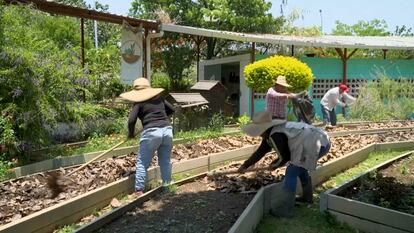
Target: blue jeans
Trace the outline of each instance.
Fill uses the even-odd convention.
[[[323,123],[326,124],[332,124],[330,125],[335,126],[337,122],[336,113],[334,108],[331,110],[327,110],[321,103],[321,111],[323,118]]]
[[[291,192],[295,192],[296,190],[297,182],[297,178],[298,176],[300,180],[302,184],[302,185],[306,185],[306,183],[310,181],[310,177],[308,172],[309,171],[304,168],[291,164],[287,167],[285,174],[283,186],[283,188]],[[322,146],[320,149],[319,154],[319,158],[320,158],[328,153],[331,145],[330,146],[330,142],[327,146]]]
[[[147,170],[152,160],[153,155],[157,150],[158,162],[161,172],[161,177],[164,184],[170,183],[171,179],[171,169],[170,158],[173,145],[173,135],[171,126],[160,128],[149,128],[144,130],[141,134],[140,141],[140,145],[137,157],[136,166],[135,186],[135,190],[138,191],[143,190],[145,186],[147,174]]]

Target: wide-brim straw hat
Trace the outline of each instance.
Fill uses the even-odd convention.
[[[263,111],[261,112],[255,113],[252,120],[252,123],[248,124],[241,129],[247,134],[251,136],[259,136],[263,134],[266,130],[273,126],[282,124],[286,123],[286,120],[276,119],[272,119],[271,113],[267,111]]]
[[[150,99],[156,96],[165,90],[162,88],[151,88],[148,80],[144,78],[139,78],[134,81],[133,86],[133,90],[123,93],[119,96],[123,99],[134,102],[142,102]]]
[[[290,87],[292,86],[288,84],[286,80],[286,77],[284,76],[278,76],[276,81],[273,83],[276,84],[286,87]]]

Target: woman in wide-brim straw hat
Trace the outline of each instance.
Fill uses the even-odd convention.
[[[171,124],[168,117],[173,114],[174,110],[173,106],[169,103],[161,96],[163,88],[151,88],[148,80],[144,78],[139,78],[134,81],[132,90],[121,94],[120,98],[133,102],[133,105],[129,115],[128,124],[128,138],[135,138],[135,123],[139,117],[143,127],[140,138],[140,144],[136,162],[136,174],[135,187],[136,195],[141,195],[144,191],[146,179],[147,171],[155,151],[157,151],[158,161],[161,171],[161,177],[164,185],[170,183],[171,179],[171,169],[170,158],[173,144],[172,143],[173,137]]]
[[[287,83],[286,77],[281,75],[277,77],[275,83],[274,81],[274,86],[269,88],[266,97],[266,110],[272,114],[273,119],[287,119],[287,110],[286,112],[287,107],[288,99],[299,98],[305,95],[307,91],[304,91],[298,94],[291,93],[287,90],[292,86]]]
[[[317,160],[329,152],[330,146],[330,142],[328,134],[321,129],[315,127],[302,122],[287,122],[284,120],[272,119],[271,114],[266,111],[255,113],[252,123],[245,126],[242,130],[251,136],[262,136],[262,142],[256,151],[239,167],[239,172],[245,172],[249,167],[253,165],[273,149],[278,152],[278,158],[271,163],[270,169],[275,169],[284,165],[289,161],[290,162],[286,169],[285,176],[283,181],[282,192],[278,199],[277,205],[271,206],[271,214],[280,217],[291,217],[295,201],[296,188],[298,176],[301,182],[303,193],[302,197],[298,198],[298,202],[313,203],[313,193],[311,177],[308,172],[316,169]]]

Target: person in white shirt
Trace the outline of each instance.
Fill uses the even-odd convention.
[[[321,110],[323,118],[323,122],[326,127],[328,128],[336,125],[336,117],[335,108],[337,104],[338,104],[343,107],[344,107],[348,106],[346,105],[355,101],[355,98],[348,94],[346,93],[350,90],[349,89],[345,84],[340,84],[338,87],[332,88],[324,95],[320,103],[321,103]],[[341,96],[342,97],[346,98],[346,103],[340,101]]]

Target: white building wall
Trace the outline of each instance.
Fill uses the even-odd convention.
[[[239,62],[240,66],[239,72],[240,80],[240,104],[239,109],[240,115],[246,114],[246,115],[250,116],[251,96],[251,90],[247,86],[245,82],[244,75],[244,69],[246,65],[250,64],[250,54],[239,55],[235,56],[216,59],[200,61],[199,66],[199,80],[208,80],[214,72],[209,71],[211,69],[205,66],[210,66],[215,67],[215,65],[220,66],[219,75],[221,72],[221,67],[222,64]],[[220,76],[215,79],[220,81]]]

